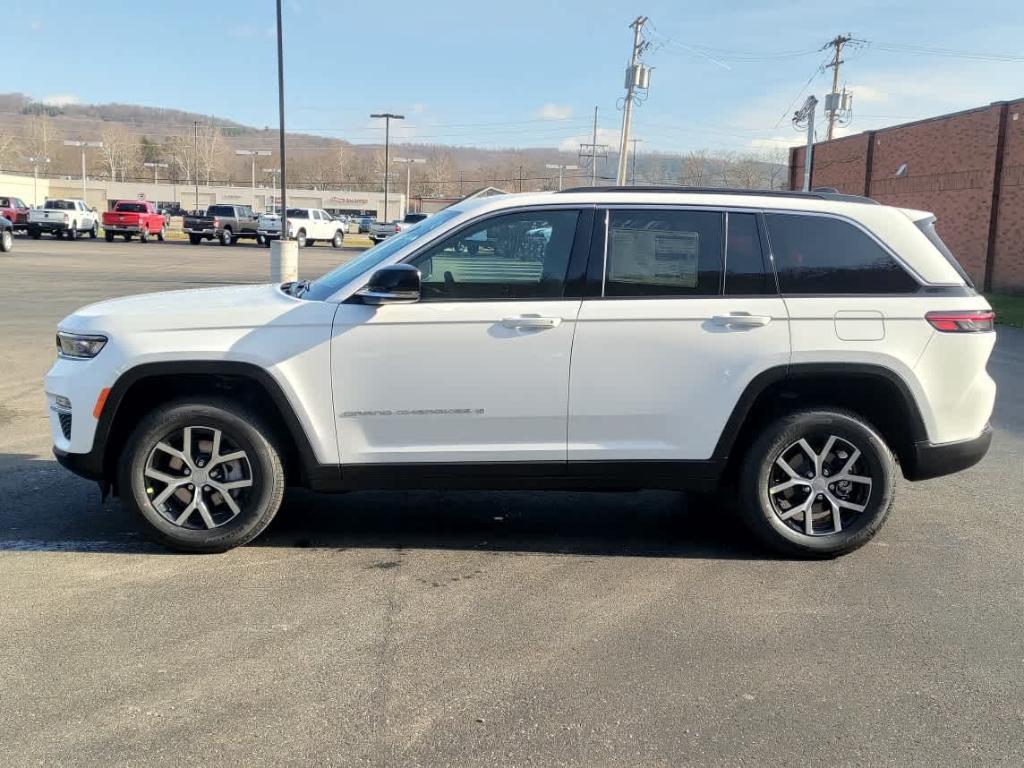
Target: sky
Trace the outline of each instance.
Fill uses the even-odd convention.
[[[830,38],[847,33],[862,41],[848,48],[839,81],[855,94],[852,123],[840,133],[852,133],[1024,96],[1024,3],[1019,0],[903,0],[815,3],[794,1],[696,0],[577,1],[395,0],[374,4],[324,0],[284,0],[286,128],[364,143],[381,142],[383,129],[367,115],[384,110],[406,114],[393,133],[397,141],[496,147],[558,147],[572,151],[589,138],[595,105],[599,111],[599,141],[618,144],[624,71],[633,39],[628,25],[636,15],[648,15],[646,64],[653,68],[650,92],[634,113],[633,132],[643,151],[757,152],[803,140],[788,119],[809,92],[821,99],[830,86],[831,70],[820,69],[828,54],[819,50]],[[277,125],[275,0],[236,0],[153,2],[34,0],[5,8],[4,48],[10,67],[3,88],[57,104],[119,102],[196,111],[259,127]]]

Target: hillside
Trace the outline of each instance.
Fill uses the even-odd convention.
[[[259,159],[257,173],[264,179],[262,168],[277,167],[278,131],[244,125],[225,119],[181,110],[126,104],[42,104],[21,93],[0,94],[0,170],[31,171],[30,157],[48,157],[51,163],[40,166],[40,174],[79,175],[80,151],[63,145],[64,140],[102,141],[105,147],[87,152],[88,174],[105,178],[149,178],[153,172],[143,163],[167,163],[160,176],[188,182],[197,174],[202,182],[250,182],[250,159],[235,155],[235,149],[267,149],[275,156]],[[546,164],[580,165],[578,155],[553,148],[514,148],[502,149],[431,144],[394,144],[396,155],[426,158],[427,163],[413,166],[413,195],[453,196],[487,184],[514,191],[556,188],[558,172],[545,168]],[[289,185],[323,188],[378,189],[383,181],[383,146],[374,144],[353,144],[342,139],[288,132]],[[713,156],[705,151],[685,154],[645,153],[637,160],[637,183],[684,183],[709,186],[779,187],[785,179],[783,156]],[[613,151],[606,161],[598,160],[598,178],[607,182],[614,173],[617,158]],[[566,176],[565,185],[589,183],[590,171],[584,168]],[[395,185],[405,181],[404,167],[391,168]],[[194,126],[199,123],[199,139],[195,141]]]

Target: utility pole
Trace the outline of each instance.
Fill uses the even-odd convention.
[[[235,150],[235,154],[241,156],[250,156],[251,160],[251,177],[252,203],[254,210],[256,205],[256,192],[255,165],[257,156],[269,156],[273,153],[268,150],[246,149]]]
[[[413,164],[425,164],[428,160],[421,158],[403,158],[397,157],[392,161],[394,162],[406,165],[407,172],[406,187],[406,207],[408,211],[410,205],[411,195],[411,168]],[[422,187],[421,189],[421,198],[422,196]]]
[[[563,172],[566,170],[577,170],[579,166],[575,165],[553,164],[547,164],[544,166],[548,169],[556,169],[559,171],[558,182],[558,189],[560,192],[563,188]]]
[[[595,106],[594,112],[593,135],[592,142],[588,144],[584,143],[580,143],[578,154],[579,162],[586,168],[588,162],[591,173],[591,187],[596,186],[597,173],[596,168],[596,161],[599,157],[607,161],[607,146],[602,144],[597,144],[597,139],[598,107]]]
[[[194,151],[191,165],[193,174],[194,186],[194,212],[199,214],[199,171],[198,167],[199,163],[198,144],[198,121],[194,121]]]
[[[635,186],[636,182],[637,146],[637,144],[643,140],[642,139],[632,138],[631,140],[632,146],[631,177],[630,184]]]
[[[832,62],[825,67],[833,69],[833,80],[831,92],[826,99],[825,109],[828,121],[826,140],[833,140],[834,128],[839,111],[846,108],[846,104],[840,104],[838,89],[840,65],[844,63],[841,57],[842,50],[845,45],[853,40],[852,35],[839,35],[822,47],[821,51],[831,47],[834,51]]]
[[[82,200],[86,201],[86,148],[91,147],[102,148],[104,143],[95,141],[76,141],[66,140],[62,143],[66,146],[70,146],[79,147],[81,151],[81,165],[82,187]]]
[[[814,138],[814,121],[816,108],[818,101],[815,96],[809,95],[799,110],[795,113],[792,119],[793,125],[799,129],[806,125],[807,133],[804,163],[804,171],[803,192],[810,192],[813,160]]]
[[[518,167],[518,192],[522,193],[523,189],[523,168],[521,164]]]
[[[625,184],[627,167],[629,136],[631,126],[632,110],[637,90],[646,90],[649,86],[650,70],[643,66],[641,56],[649,45],[642,37],[643,28],[648,19],[644,16],[638,16],[630,26],[634,31],[634,37],[630,64],[626,71],[626,93],[623,109],[623,118],[616,183],[621,186]]]
[[[38,181],[38,169],[40,164],[48,164],[51,162],[49,157],[31,157],[27,160],[33,165],[33,206],[38,208],[38,191],[37,187]]]
[[[388,200],[390,173],[389,140],[391,120],[405,120],[404,115],[389,113],[375,113],[370,115],[371,118],[385,120],[385,153],[384,176],[384,220],[386,223],[389,219]]]
[[[275,168],[263,168],[262,172],[271,176],[272,184],[272,192],[270,213],[272,213],[276,210],[277,204],[277,195],[276,191],[277,187],[277,177],[280,173],[280,170]]]
[[[154,185],[158,183],[158,168],[167,168],[169,164],[158,162],[143,162],[144,167],[148,167],[153,169],[153,181]]]

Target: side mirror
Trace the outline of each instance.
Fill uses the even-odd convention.
[[[356,293],[365,304],[378,305],[400,303],[415,303],[420,299],[421,283],[421,275],[417,268],[408,264],[396,264],[383,267],[374,272],[365,288]]]

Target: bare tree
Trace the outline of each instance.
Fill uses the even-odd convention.
[[[788,182],[788,170],[789,152],[787,148],[779,146],[773,146],[762,154],[761,159],[765,166],[766,181],[770,190],[786,188]]]
[[[102,156],[112,181],[124,180],[128,177],[129,171],[137,165],[138,159],[139,146],[135,138],[123,125],[112,124],[104,127],[101,136],[103,146],[101,150]]]
[[[165,142],[163,154],[166,158],[171,170],[172,178],[191,184],[195,181],[198,166],[196,160],[196,154],[191,136],[168,136]]]
[[[5,132],[0,132],[0,168],[9,168],[20,160],[19,153],[20,145],[16,136],[13,134]]]
[[[209,185],[215,172],[225,170],[226,147],[221,130],[216,126],[205,124],[198,127],[198,151],[196,162],[198,175]]]
[[[700,187],[707,183],[706,179],[708,172],[708,151],[704,149],[690,151],[683,159],[681,182],[690,186]]]
[[[37,114],[29,117],[26,126],[27,139],[25,148],[32,157],[50,157],[55,148],[56,132],[53,125],[52,118],[45,114]]]

